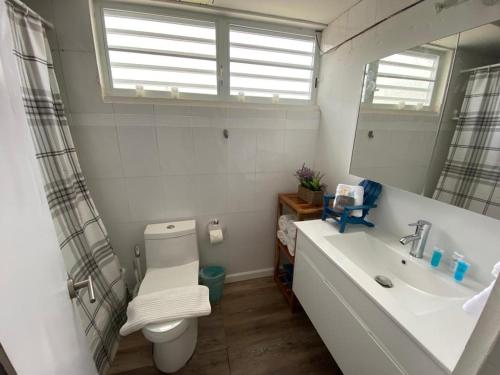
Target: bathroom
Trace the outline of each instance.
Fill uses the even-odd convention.
[[[242,374],[500,374],[500,289],[491,273],[500,256],[498,141],[490,147],[493,159],[481,160],[489,196],[461,205],[436,193],[449,175],[442,174],[457,125],[467,123],[462,115],[466,80],[477,72],[492,74],[500,58],[500,2],[492,0],[274,0],[249,2],[238,0],[2,0],[0,4],[1,158],[1,232],[7,240],[1,255],[0,374]],[[373,228],[357,223],[353,213],[343,234],[334,219],[320,220],[325,210],[320,202],[305,222],[296,224],[295,254],[282,248],[277,237],[278,217],[296,207],[287,197],[297,195],[296,173],[304,165],[321,172],[324,194],[335,194],[338,184],[357,186],[363,179],[381,187],[365,219]],[[401,87],[386,87],[400,95],[385,103],[376,79],[412,80],[396,72],[405,64],[394,57],[424,56],[435,65],[415,69],[432,73],[429,79],[413,78],[414,91],[428,96],[415,102],[401,99]],[[121,336],[118,330],[131,322],[148,290],[163,293],[165,306],[149,327]],[[154,241],[158,241],[182,258],[189,253],[190,268],[181,268],[164,279],[152,275],[170,267],[153,263]],[[220,266],[225,276],[221,300],[211,304],[197,269]],[[154,339],[152,325],[179,322],[182,343]],[[461,308],[466,300],[490,285],[495,285],[481,311],[469,314]],[[168,291],[182,286],[200,303],[186,307]],[[456,282],[450,266],[455,251],[461,255],[455,261],[468,267],[462,282]],[[493,110],[487,113],[489,141],[493,142],[500,123]],[[293,280],[281,284],[282,262],[296,261]],[[389,275],[394,288],[384,288],[372,279],[375,274]],[[46,182],[56,175],[70,176],[63,190]],[[172,42],[174,54],[155,49],[155,40]],[[437,270],[428,265],[439,247],[444,252]],[[49,104],[36,89],[52,92]],[[374,78],[372,71],[384,72],[382,68],[394,69]],[[62,143],[66,157],[56,152]]]

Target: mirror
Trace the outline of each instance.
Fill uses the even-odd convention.
[[[365,66],[361,99],[355,138],[350,167],[350,174],[376,181],[492,217],[500,220],[500,22],[489,24],[400,52],[369,63]]]

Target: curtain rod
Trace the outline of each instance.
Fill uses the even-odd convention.
[[[493,68],[496,67],[500,67],[500,63],[495,63],[497,64],[492,64],[478,67],[464,70],[460,70],[462,71],[459,73],[464,73],[476,71],[480,70]]]
[[[30,8],[25,4],[19,0],[6,0],[6,2],[12,4],[12,5],[17,7],[31,16],[41,21],[44,26],[50,29],[54,29],[54,28],[53,24],[49,22],[42,17],[37,13]]]

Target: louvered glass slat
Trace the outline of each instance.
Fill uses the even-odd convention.
[[[156,33],[160,35],[167,35],[205,39],[215,41],[215,28],[196,25],[188,25],[177,22],[172,22],[155,20],[151,20],[136,18],[132,15],[128,17],[123,17],[112,15],[105,15],[105,25],[106,29],[112,29]]]
[[[118,89],[126,89],[135,90],[138,83],[146,90],[164,92],[171,92],[170,87],[159,84],[154,85],[154,84],[145,83],[137,82],[136,84],[128,83],[117,83],[113,86]],[[189,93],[211,95],[217,95],[217,89],[215,88],[209,89],[211,88],[207,88],[191,87],[187,86],[185,87],[178,87],[178,91],[181,93]]]
[[[425,57],[416,55],[406,54],[395,54],[381,59],[381,61],[395,62],[400,63],[425,67],[432,68],[434,66],[436,59],[435,57]]]
[[[217,95],[216,60],[216,35],[214,23],[181,18],[167,17],[126,11],[104,10],[104,20],[110,67],[111,81],[114,89],[136,91],[138,86],[147,91],[161,91],[169,92],[175,87],[179,93],[187,93],[213,95]]]
[[[142,36],[121,35],[109,33],[107,36],[108,47],[112,48],[115,47],[128,47],[176,53],[202,55],[209,57],[215,57],[216,53],[216,49],[215,44],[209,44],[187,41],[168,40]]]
[[[379,65],[378,73],[385,73],[395,75],[399,75],[407,77],[424,78],[429,79],[433,78],[434,71],[426,69],[421,69],[408,67],[388,65],[381,62]]]
[[[215,75],[184,72],[178,72],[160,71],[144,69],[126,68],[113,68],[112,69],[113,78],[118,80],[121,79],[144,81],[152,81],[167,82],[187,84],[191,84],[216,85],[216,79]]]
[[[216,62],[212,60],[207,60],[192,58],[188,58],[168,56],[150,55],[152,54],[126,52],[114,51],[109,51],[110,63],[119,63],[156,66],[160,68],[164,67],[204,70],[215,73],[216,69]]]
[[[244,28],[237,26],[230,26],[230,95],[241,95],[265,98],[272,98],[277,96],[284,99],[305,100],[311,100],[315,43],[314,37],[278,34],[259,29]]]
[[[311,54],[314,50],[314,42],[312,41],[300,40],[291,38],[258,34],[254,33],[235,30],[231,30],[230,41],[232,43],[242,44],[251,46],[266,47],[281,49],[291,50],[299,52],[303,52]]]
[[[274,93],[254,90],[245,90],[244,92],[246,96],[265,98],[273,98]],[[278,93],[280,98],[286,99],[303,100],[309,100],[310,98],[308,94],[302,94],[282,93]],[[241,90],[232,90],[230,94],[233,96],[238,96]]]
[[[428,90],[432,88],[432,82],[407,79],[392,78],[386,77],[377,77],[377,85],[383,85],[398,86],[404,88],[415,88],[426,89]]]
[[[381,59],[372,68],[376,74],[372,97],[368,95],[364,87],[363,96],[363,101],[371,100],[373,104],[396,105],[427,106],[431,106],[437,71],[439,64],[439,55],[420,51],[410,51],[403,53],[395,54]]]
[[[297,55],[292,54],[284,52],[276,52],[264,50],[259,50],[241,47],[230,47],[230,54],[231,58],[237,58],[256,61],[264,63],[267,62],[273,62],[277,63],[298,65],[306,67],[312,67],[313,60],[313,56]]]
[[[279,67],[271,66],[263,64],[247,64],[243,63],[231,62],[230,65],[230,69],[231,73],[254,74],[256,75],[271,76],[288,78],[292,78],[305,79],[310,80],[311,78],[312,70],[306,69],[299,69]]]
[[[250,89],[258,89],[290,91],[295,91],[307,94],[309,91],[310,86],[308,82],[298,82],[294,81],[282,80],[259,78],[255,78],[239,77],[231,76],[231,86]]]

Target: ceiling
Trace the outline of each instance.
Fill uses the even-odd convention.
[[[180,0],[183,2],[211,5],[216,7],[232,9],[239,11],[252,12],[281,17],[291,18],[301,20],[324,24],[328,24],[361,0]]]
[[[461,33],[460,36],[459,48],[466,49],[471,52],[485,55],[496,56],[500,56],[500,23],[496,22],[472,29]]]

